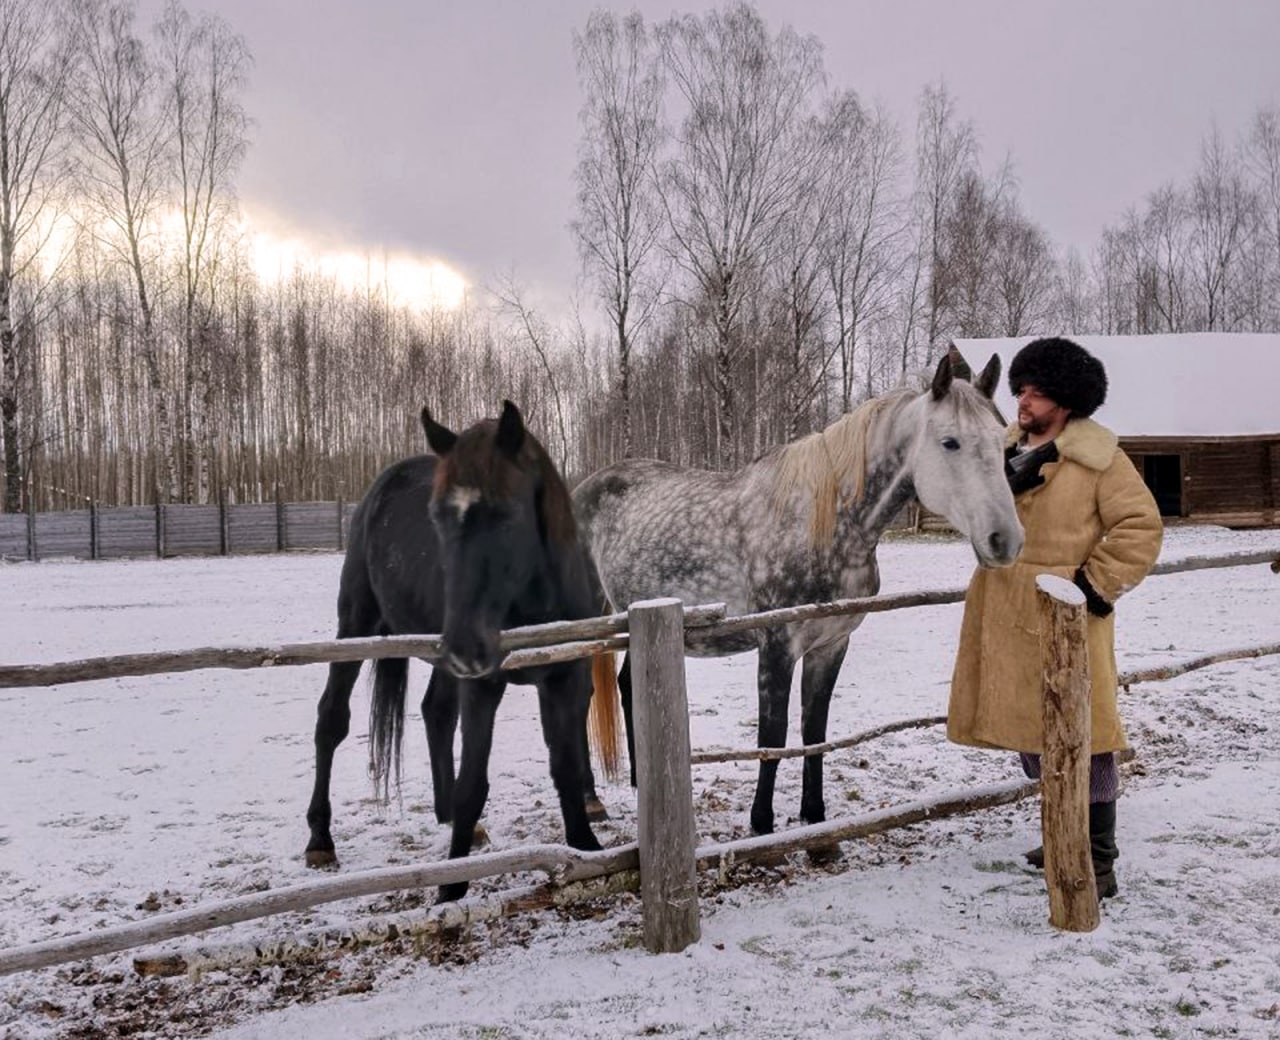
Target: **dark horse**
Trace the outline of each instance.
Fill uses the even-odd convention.
[[[586,719],[592,697],[592,664],[586,659],[503,672],[499,638],[503,628],[595,616],[602,600],[595,573],[578,538],[569,492],[546,451],[526,429],[519,409],[507,401],[499,420],[482,420],[458,435],[433,420],[425,408],[420,419],[433,453],[400,461],[380,474],[354,513],[338,598],[338,638],[442,632],[444,654],[431,675],[422,706],[430,756],[436,819],[453,824],[449,858],[467,857],[488,792],[488,766],[496,711],[508,682],[537,686],[542,727],[569,845],[586,851],[601,848],[589,824],[585,793],[591,788]],[[315,787],[307,815],[311,836],[305,855],[311,867],[337,864],[331,832],[330,777],[334,752],[349,731],[351,691],[361,663],[334,663],[317,710]],[[398,780],[408,659],[376,660],[370,720],[371,772],[385,799],[393,770]],[[597,699],[597,726],[607,769],[616,728],[616,688]],[[461,765],[455,782],[453,741],[460,715],[462,727]],[[468,886],[465,882],[441,886],[440,901],[461,898]],[[601,668],[596,675],[612,679],[612,668]]]
[[[1004,473],[1003,426],[990,399],[1000,372],[995,355],[974,384],[959,353],[946,355],[931,375],[920,373],[896,390],[865,403],[824,430],[779,447],[734,473],[692,470],[653,460],[627,460],[599,470],[575,489],[575,505],[604,588],[616,607],[657,596],[673,596],[690,603],[724,602],[734,615],[876,593],[880,585],[875,546],[895,515],[914,497],[968,536],[979,561],[986,566],[1008,565],[1018,556],[1024,537]],[[780,748],[785,742],[794,666],[802,661],[802,738],[807,745],[825,742],[830,700],[852,633],[864,616],[844,615],[713,638],[689,632],[688,653],[722,654],[758,649],[758,745]],[[774,829],[773,795],[778,761],[762,761],[751,816],[752,830],[764,834]],[[807,823],[823,822],[822,755],[804,759],[800,816]],[[619,676],[629,749],[633,749],[629,654]]]

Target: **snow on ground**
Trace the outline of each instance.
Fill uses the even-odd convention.
[[[1071,936],[1049,928],[1042,878],[1023,866],[1020,853],[1038,840],[1034,801],[845,844],[841,862],[817,868],[800,855],[775,868],[740,868],[727,889],[702,888],[702,941],[679,955],[651,956],[641,949],[638,900],[625,895],[579,912],[529,913],[420,950],[381,945],[312,965],[215,971],[195,979],[138,979],[129,953],[0,979],[0,1037],[396,1038],[697,1037],[1280,1036],[1280,740],[1280,657],[1218,666],[1121,695],[1136,753],[1120,810],[1120,897],[1107,903],[1097,932]],[[325,669],[316,667],[204,672],[0,692],[0,946],[13,946],[312,879],[302,861],[313,760],[311,732]],[[0,662],[25,663],[208,645],[259,645],[330,637],[340,558],[335,555],[0,565]],[[1280,639],[1280,578],[1259,566],[1150,578],[1118,609],[1121,670]],[[834,698],[830,734],[839,738],[891,719],[943,713],[961,608],[950,606],[872,615],[855,637]],[[421,727],[408,727],[402,799],[380,807],[367,781],[363,682],[353,698],[353,735],[338,753],[333,786],[336,840],[344,872],[443,857],[449,836],[429,811],[429,776]],[[909,730],[827,757],[829,817],[1014,776],[1012,756],[949,746],[937,730]],[[499,714],[486,821],[495,849],[563,839],[529,690],[512,689]],[[748,746],[754,741],[754,655],[687,662],[693,746]],[[972,557],[960,542],[899,540],[881,546],[885,591],[955,587],[967,580]],[[737,763],[694,770],[700,841],[745,835],[756,767]],[[348,922],[430,901],[413,894],[345,903],[212,933],[209,942],[260,941],[308,926]],[[1280,545],[1280,533],[1177,526],[1167,533],[1164,559]],[[614,817],[597,832],[607,845],[634,839],[634,794],[623,785],[602,791]],[[776,802],[781,827],[796,823],[800,764],[782,763]]]

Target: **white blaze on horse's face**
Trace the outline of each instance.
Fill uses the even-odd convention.
[[[457,518],[460,522],[464,520],[468,511],[481,499],[481,491],[477,488],[458,485],[451,488],[446,496],[445,504],[456,512]]]
[[[984,566],[1003,566],[1012,563],[1021,551],[1024,535],[1005,474],[1004,432],[988,401],[968,383],[957,380],[939,400],[923,394],[919,404],[927,411],[914,452],[913,479],[918,499],[927,510],[941,515],[969,539],[980,564]]]

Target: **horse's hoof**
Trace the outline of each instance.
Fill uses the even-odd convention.
[[[834,864],[843,859],[843,853],[838,842],[833,844],[815,847],[807,850],[808,859],[811,864],[817,866],[826,866]]]
[[[489,846],[490,842],[490,837],[487,831],[483,824],[477,823],[474,828],[473,835],[472,848],[477,849]]]
[[[436,905],[452,902],[456,902],[465,897],[468,889],[468,884],[464,882],[440,886],[436,901]]]
[[[757,867],[771,869],[782,868],[788,866],[788,856],[786,852],[779,850],[765,850],[753,854],[750,858],[750,862]]]
[[[607,809],[598,797],[594,796],[588,796],[585,801],[586,814],[588,821],[594,823],[610,819]]]
[[[336,869],[339,865],[335,851],[323,849],[312,850],[308,849],[305,854],[305,860],[307,867],[315,869]]]

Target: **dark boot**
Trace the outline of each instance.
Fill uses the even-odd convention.
[[[1116,802],[1114,801],[1091,803],[1089,807],[1089,829],[1091,852],[1099,900],[1117,895],[1118,890],[1113,865],[1119,854],[1115,838],[1116,816]]]
[[[1113,864],[1118,855],[1115,839],[1115,828],[1116,812],[1115,801],[1099,803],[1091,803],[1089,807],[1089,830],[1091,851],[1099,900],[1116,895],[1118,891]],[[1044,869],[1044,854],[1043,845],[1025,852],[1025,860],[1036,869]]]

